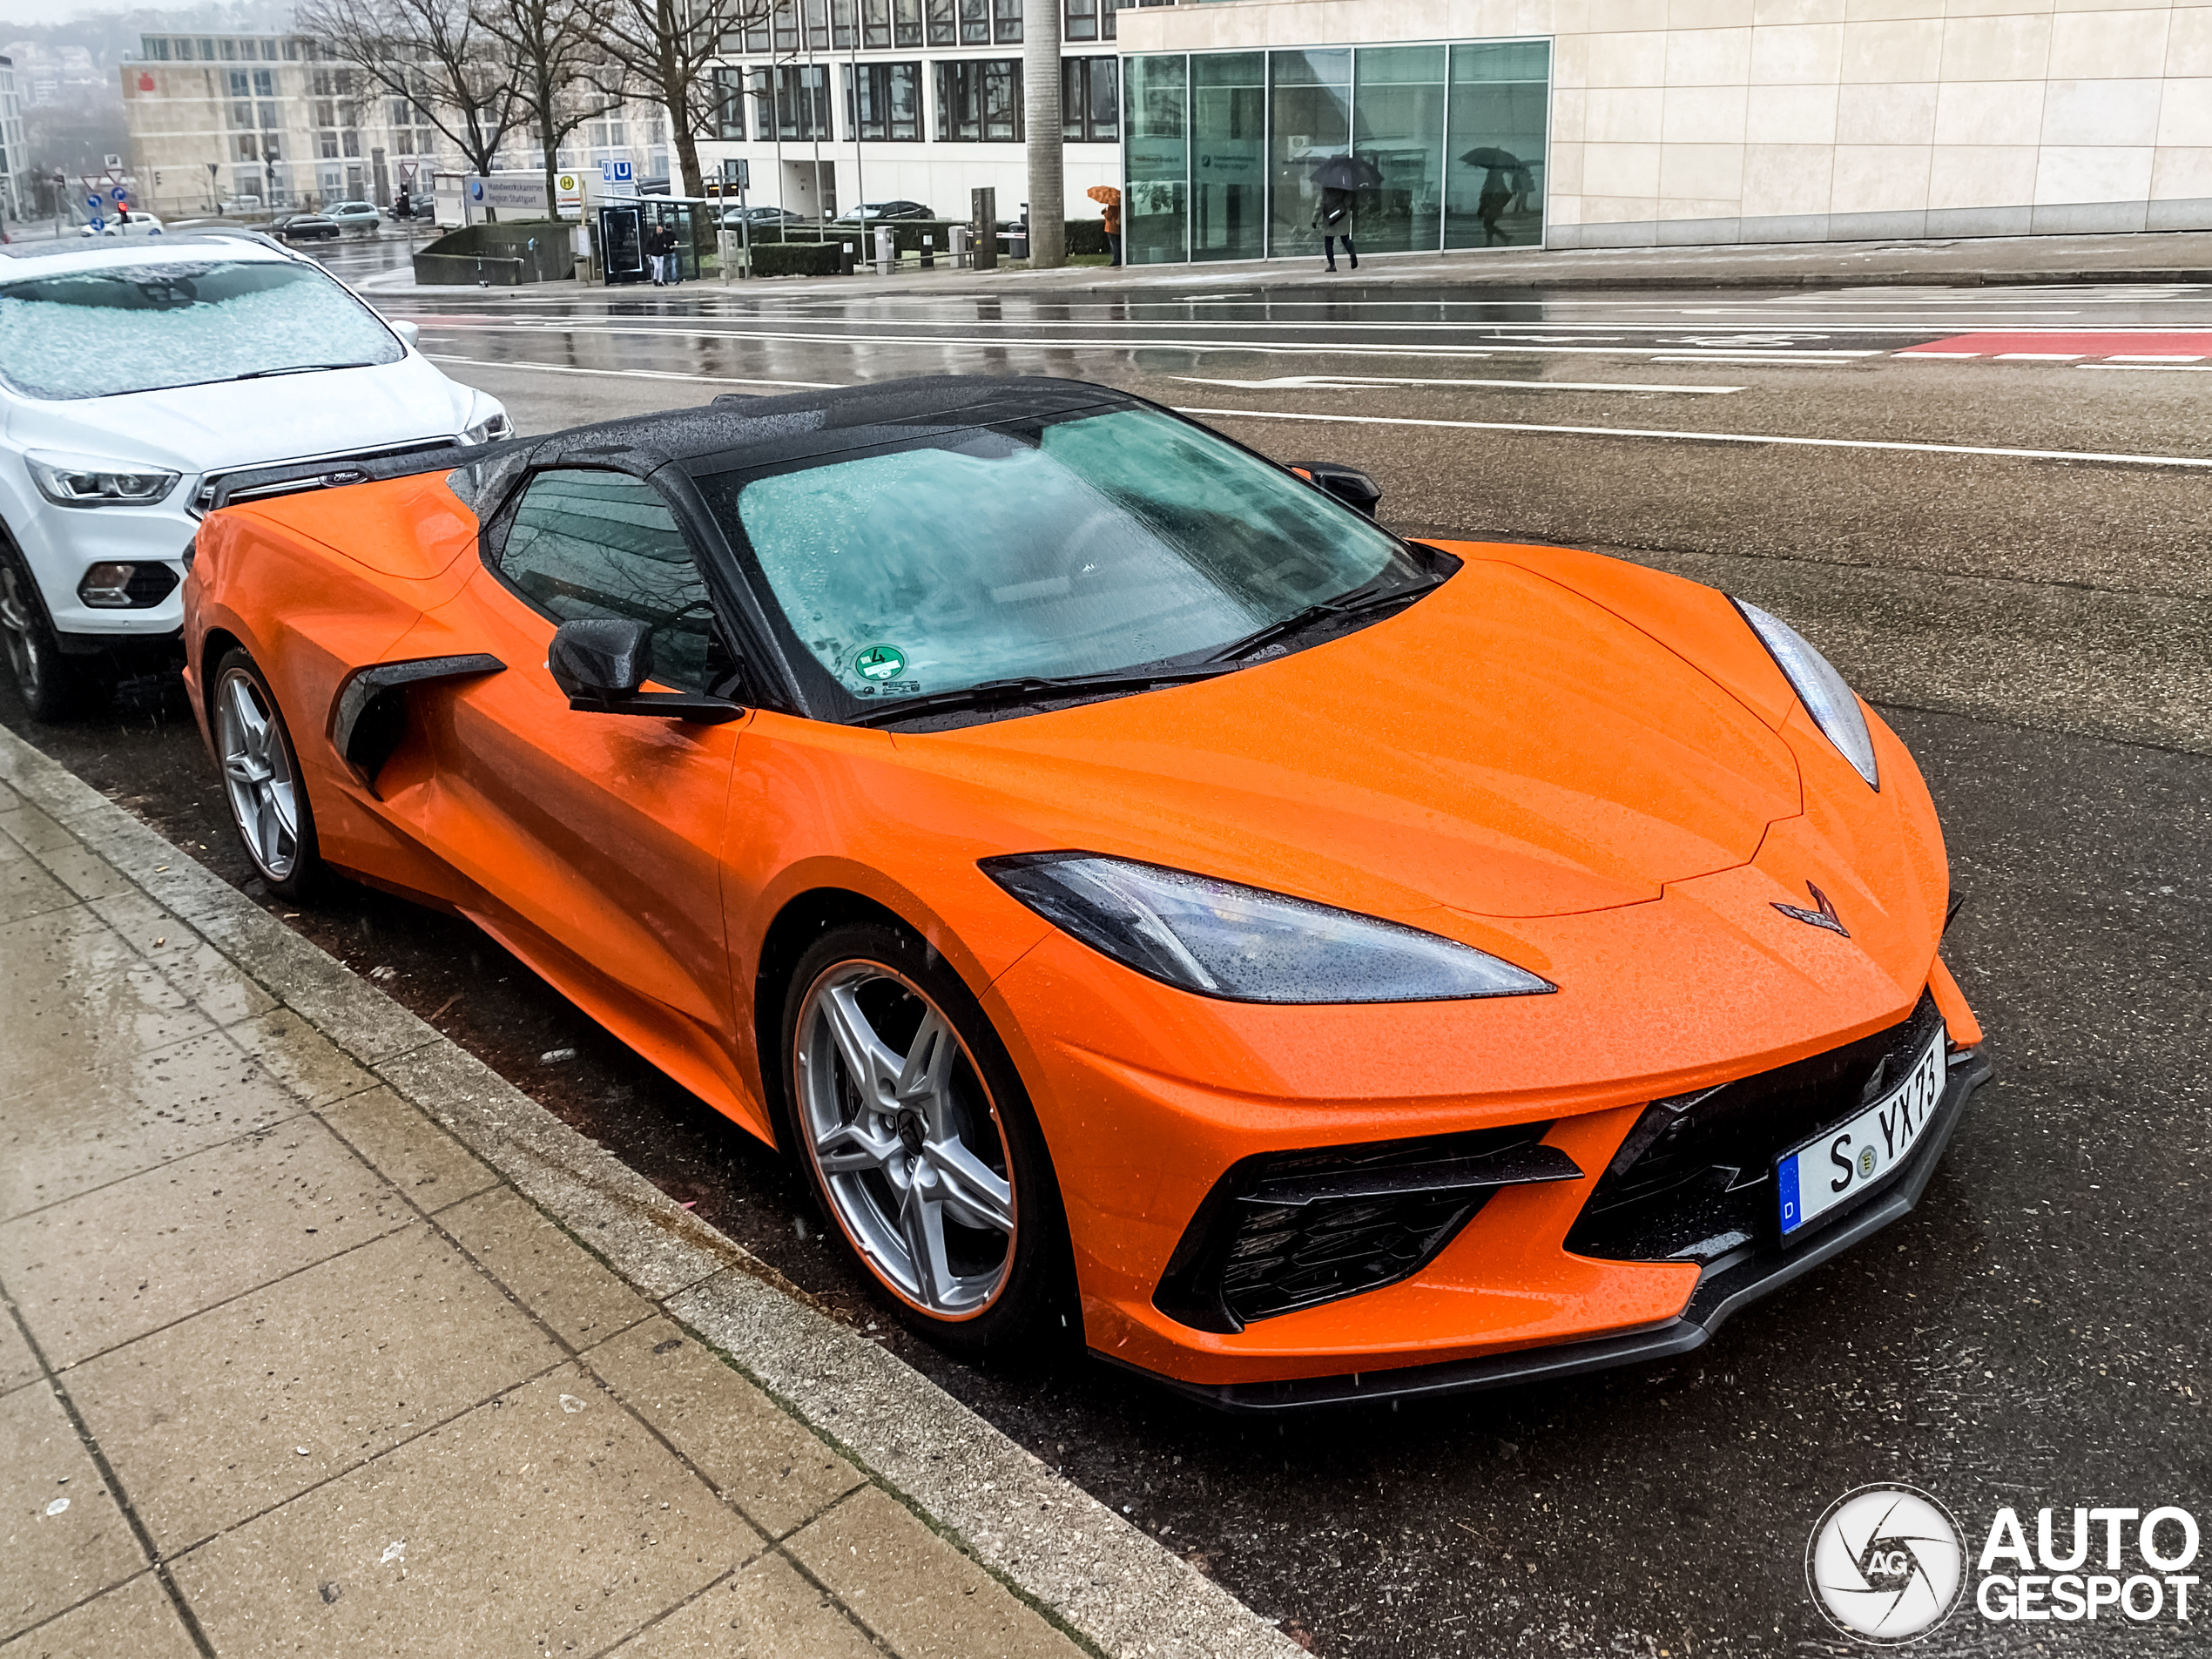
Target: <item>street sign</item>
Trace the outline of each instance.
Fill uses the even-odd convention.
[[[88,206],[95,213],[98,212],[105,205],[103,197],[95,192],[87,197]]]
[[[750,189],[750,176],[749,161],[742,158],[725,158],[722,165],[725,188],[734,188],[742,192]]]
[[[124,187],[117,186],[109,192],[110,199],[116,204],[120,205],[126,201],[127,192]]]
[[[88,226],[95,235],[104,233],[106,226],[105,219],[95,214],[88,219]]]

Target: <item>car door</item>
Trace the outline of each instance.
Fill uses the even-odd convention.
[[[571,711],[544,664],[558,622],[597,617],[640,620],[651,625],[654,685],[705,692],[730,678],[728,649],[696,553],[670,504],[646,479],[602,469],[556,467],[534,473],[493,522],[482,565],[451,608],[453,627],[509,667],[464,685],[445,703],[435,735],[449,856],[490,900],[494,913],[475,919],[601,1021],[694,1091],[728,1110],[745,1097],[729,1058],[732,998],[718,860],[740,721],[712,725],[659,718]]]

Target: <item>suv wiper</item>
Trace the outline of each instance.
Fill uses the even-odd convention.
[[[377,366],[368,361],[339,362],[305,364],[248,371],[229,377],[235,381],[240,381],[292,374]]]
[[[1212,664],[1145,671],[1122,670],[1100,674],[1003,678],[945,691],[903,698],[868,709],[854,718],[853,724],[875,726],[927,713],[1122,691],[1143,691],[1160,685],[1207,680],[1235,671],[1234,664]]]
[[[1357,614],[1391,604],[1411,601],[1433,589],[1437,578],[1413,585],[1396,584],[1380,589],[1366,583],[1331,599],[1317,602],[1219,648],[1204,660],[1215,664],[1230,663],[1262,646],[1296,633],[1321,622]]]

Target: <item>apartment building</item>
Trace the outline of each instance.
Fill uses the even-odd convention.
[[[225,202],[281,208],[356,199],[389,205],[396,190],[428,192],[442,137],[413,100],[393,96],[348,66],[318,60],[306,40],[281,35],[147,35],[142,37],[138,55],[120,67],[131,140],[131,167],[142,204],[162,214],[211,212]]]
[[[29,160],[15,69],[11,58],[0,55],[0,212],[10,224],[22,218],[32,198],[28,179],[23,175]]]

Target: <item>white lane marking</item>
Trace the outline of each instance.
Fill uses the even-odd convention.
[[[2106,370],[2133,370],[2141,372],[2212,372],[2212,364],[2165,363],[2116,361],[2094,363],[2075,363],[2074,368],[2080,369]]]
[[[604,369],[519,361],[508,361],[424,353],[425,358],[435,362],[462,364],[496,369],[513,368],[554,373],[664,380],[696,381],[720,384],[780,386],[802,389],[836,389],[839,383],[719,376],[668,371]]]
[[[2012,352],[1994,354],[2000,361],[2075,361],[2087,354]]]
[[[1533,380],[1327,375],[1292,375],[1258,380],[1217,379],[1189,376],[1171,376],[1186,383],[1269,389],[1360,389],[1382,387],[1466,387],[1530,390],[1614,391],[1705,395],[1732,395],[1746,388],[1737,387],[1658,383],[1553,381]]]
[[[1610,356],[1649,354],[1648,346],[1538,346],[1490,341],[1487,346],[1351,344],[1335,343],[1277,345],[1260,341],[1125,340],[1065,338],[971,337],[835,334],[768,330],[664,328],[574,323],[551,319],[517,319],[498,323],[422,324],[425,332],[491,333],[510,337],[550,334],[684,341],[698,340],[761,341],[853,348],[892,344],[941,347],[957,346],[988,348],[1129,353],[1142,350],[1180,350],[1198,353],[1372,356],[1479,360],[1498,355],[1595,354]],[[1881,350],[1851,350],[1775,352],[1768,359],[1788,361],[1847,361],[1885,355]],[[1666,361],[1727,361],[1744,359],[1751,354],[1718,351],[1668,353]]]
[[[2202,361],[2206,354],[2113,354],[2108,356],[2107,361],[2118,363],[2157,364],[2163,363],[2192,363]]]
[[[1927,350],[1916,347],[1900,351],[1892,355],[1901,360],[1910,361],[1918,359],[1938,360],[1959,360],[1977,358],[1982,354],[1977,352],[1966,352]]]
[[[2186,457],[1798,436],[1462,421],[1224,408],[1179,408],[1176,412],[1194,415],[1286,421],[1522,432],[1536,434],[1585,435],[1981,455],[2000,457],[2212,469],[2212,457]]]
[[[1702,362],[1734,364],[1739,366],[1796,364],[1812,367],[1844,367],[1862,357],[1885,355],[1878,353],[1859,353],[1844,354],[1799,352],[1769,353],[1650,354],[1645,361],[1655,362]]]

